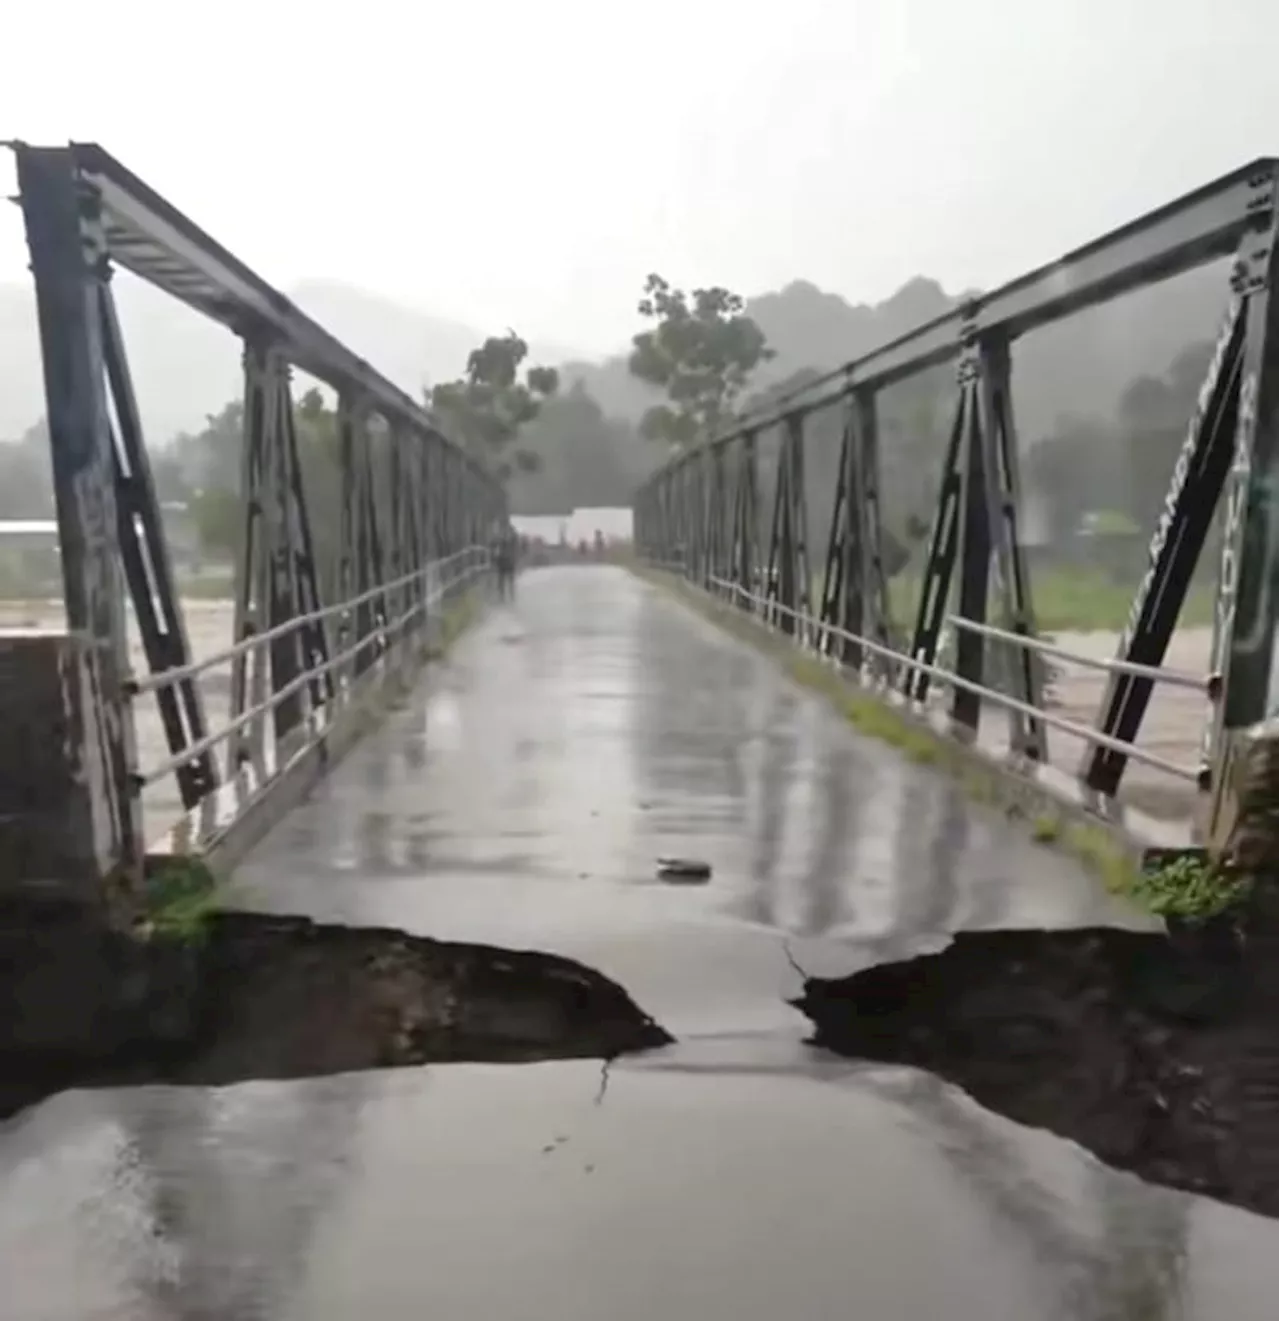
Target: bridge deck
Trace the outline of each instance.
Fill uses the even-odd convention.
[[[9,1318],[185,1316],[523,1318],[975,1317],[987,1321],[1125,1316],[1138,1293],[1162,1300],[1149,1315],[1260,1317],[1275,1264],[1268,1222],[1107,1171],[1073,1146],[992,1117],[947,1086],[911,1070],[849,1065],[805,1048],[802,1021],[783,1002],[798,986],[781,945],[815,971],[834,972],[930,942],[961,926],[1060,925],[1117,918],[1075,866],[1020,839],[999,816],[973,810],[945,780],[858,736],[759,657],[618,568],[562,568],[528,575],[515,607],[495,610],[311,799],[276,828],[238,875],[252,905],[572,954],[612,975],[682,1040],[667,1052],[615,1065],[602,1098],[597,1065],[452,1066],[205,1091],[157,1089],[61,1095],[0,1131],[0,1261],[11,1262]],[[653,879],[656,857],[700,856],[715,867],[707,887],[668,887]]]

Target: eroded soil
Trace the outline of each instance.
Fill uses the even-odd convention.
[[[0,942],[0,1117],[64,1087],[161,1081],[208,1085],[450,1061],[525,1061],[566,1058],[608,1058],[669,1043],[671,1037],[633,1002],[623,988],[592,969],[558,955],[434,941],[395,930],[324,925],[299,917],[224,912],[211,918],[197,942],[148,948],[56,921]]]
[[[1277,1030],[1274,944],[1269,957],[1242,957],[1238,948],[1188,948],[1164,937],[1104,929],[1059,932],[1020,931],[962,934],[941,953],[871,968],[839,980],[808,979],[797,1005],[815,1024],[814,1042],[848,1056],[920,1066],[947,1079],[999,1114],[1077,1141],[1106,1162],[1152,1181],[1212,1196],[1266,1215],[1277,1215]]]

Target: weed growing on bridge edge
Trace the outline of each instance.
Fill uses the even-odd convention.
[[[1160,865],[1141,869],[1134,880],[1132,894],[1137,902],[1160,917],[1183,919],[1193,923],[1206,920],[1243,907],[1251,896],[1255,878],[1247,874],[1228,872],[1203,856],[1189,853],[1174,858]]]
[[[218,910],[225,892],[208,866],[200,858],[179,856],[165,859],[149,868],[145,881],[145,909],[141,924],[141,932],[149,937],[186,944],[200,944],[206,937],[209,918]]]

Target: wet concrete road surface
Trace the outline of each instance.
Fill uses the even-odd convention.
[[[451,1319],[857,1318],[1085,1321],[1273,1316],[1276,1281],[1274,1223],[1109,1171],[1072,1145],[999,1119],[924,1073],[841,1061],[803,1046],[806,1023],[784,1003],[800,986],[783,945],[809,970],[831,974],[942,943],[955,928],[1122,921],[1075,866],[1021,840],[1000,817],[972,809],[947,782],[863,740],[764,660],[619,569],[570,567],[525,576],[515,606],[492,612],[408,703],[265,841],[237,880],[253,906],[570,954],[616,978],[681,1041],[671,1049],[614,1065],[445,1066],[211,1090],[158,1088],[64,1094],[0,1127],[0,1267],[6,1282],[5,1318]],[[670,887],[653,878],[656,857],[705,857],[715,869],[709,885]]]

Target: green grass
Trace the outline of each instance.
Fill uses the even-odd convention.
[[[158,865],[146,877],[144,914],[142,920],[143,931],[150,937],[190,944],[202,943],[207,937],[209,919],[222,905],[227,892],[203,861],[194,857],[173,857]]]
[[[1134,879],[1130,894],[1140,905],[1161,917],[1175,917],[1193,921],[1206,920],[1239,906],[1247,899],[1252,889],[1253,878],[1245,875],[1227,875],[1205,858],[1188,854],[1156,867],[1140,870]]]
[[[1065,568],[1040,569],[1031,574],[1031,592],[1037,630],[1042,634],[1069,631],[1120,631],[1127,623],[1138,581],[1123,584],[1099,570]],[[890,613],[894,627],[905,636],[914,625],[923,575],[914,568],[892,579],[889,585]],[[1179,618],[1180,627],[1206,626],[1212,623],[1214,603],[1212,587],[1199,583],[1190,590]],[[822,598],[823,574],[816,573],[812,585],[813,614],[818,615]]]

